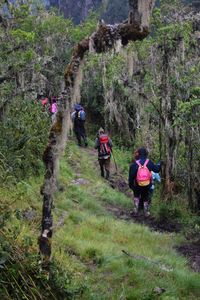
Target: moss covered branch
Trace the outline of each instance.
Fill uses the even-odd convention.
[[[43,205],[42,218],[41,235],[39,239],[39,246],[40,252],[46,261],[48,261],[51,255],[51,243],[53,223],[52,212],[53,196],[57,188],[57,179],[59,158],[65,147],[67,134],[70,128],[70,108],[75,102],[79,101],[80,93],[77,89],[80,89],[80,78],[81,66],[85,53],[89,51],[93,51],[97,53],[105,52],[117,46],[123,46],[127,45],[129,41],[142,40],[149,34],[149,22],[152,9],[154,4],[154,0],[129,0],[129,12],[128,21],[124,23],[113,25],[99,24],[96,32],[89,37],[78,43],[74,49],[71,61],[66,69],[65,78],[66,92],[59,107],[59,109],[55,123],[51,127],[49,138],[49,142],[44,152],[43,158],[45,165],[46,172],[45,173],[44,184],[41,191],[43,196]]]

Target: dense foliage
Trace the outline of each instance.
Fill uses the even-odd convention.
[[[51,228],[54,232],[52,263],[46,271],[38,255],[37,239],[41,221],[40,175],[43,170],[42,156],[47,142],[51,120],[48,107],[44,109],[38,99],[41,92],[49,98],[60,95],[64,88],[63,73],[72,53],[72,47],[95,30],[97,17],[93,12],[85,22],[77,26],[54,10],[46,10],[36,1],[19,1],[13,5],[7,1],[8,9],[0,12],[0,91],[1,95],[0,104],[0,209],[2,213],[0,217],[0,295],[1,299],[106,299],[110,298],[115,299],[198,299],[200,292],[199,275],[190,271],[186,264],[186,260],[175,252],[174,247],[178,246],[183,236],[172,234],[162,234],[150,231],[147,227],[134,224],[131,218],[132,200],[129,191],[119,193],[111,181],[110,186],[100,178],[96,164],[96,157],[91,149],[85,150],[77,148],[73,142],[68,142],[66,153],[60,165],[61,170],[58,188],[52,207],[55,221]],[[193,239],[199,246],[199,230],[200,222],[197,214],[200,210],[200,183],[199,179],[200,145],[199,126],[200,108],[200,98],[199,79],[200,75],[199,52],[200,48],[199,39],[200,23],[199,16],[184,8],[178,0],[162,1],[155,2],[162,7],[154,9],[152,24],[152,33],[147,40],[133,43],[121,50],[119,42],[111,52],[101,55],[89,53],[85,60],[83,84],[81,92],[83,104],[87,113],[87,131],[92,139],[101,125],[111,134],[114,145],[114,154],[122,175],[116,174],[118,185],[124,188],[133,149],[145,144],[155,161],[161,159],[165,162],[162,174],[163,188],[157,190],[153,202],[152,213],[161,223],[173,221],[184,227],[186,238]],[[116,21],[119,9],[122,17],[127,7],[120,1],[106,1],[109,16]],[[124,249],[133,253],[126,257]],[[162,295],[157,293],[156,288],[161,290]]]
[[[43,166],[41,158],[44,150],[44,142],[47,141],[47,134],[50,123],[48,111],[42,111],[41,105],[37,104],[31,99],[27,99],[21,100],[19,97],[12,105],[7,116],[5,121],[0,124],[1,136],[0,135],[1,155],[1,182],[12,184],[31,175],[39,175]]]
[[[58,15],[53,11],[47,11],[40,5],[35,2],[29,1],[25,4],[15,1],[15,5],[9,4],[8,9],[10,16],[6,16],[5,12],[1,15],[0,40],[1,44],[0,55],[0,91],[1,95],[0,104],[0,123],[1,133],[0,142],[1,182],[16,182],[32,174],[38,175],[42,168],[42,155],[48,136],[48,132],[50,125],[50,120],[49,107],[43,110],[40,101],[35,101],[42,92],[50,100],[52,96],[59,96],[64,88],[64,70],[69,60],[73,45],[93,31],[96,23],[96,15],[92,14],[84,24],[75,27],[70,20],[66,19]]]
[[[113,52],[100,57],[94,56],[89,56],[85,70],[85,83],[82,90],[84,103],[88,105],[89,112],[92,118],[98,117],[98,125],[105,125],[112,135],[117,137],[117,143],[136,146],[145,144],[150,151],[152,156],[157,159],[162,158],[166,164],[163,171],[165,193],[171,200],[171,196],[184,191],[188,196],[188,203],[191,208],[199,210],[199,182],[198,178],[199,146],[199,95],[198,80],[200,73],[200,68],[198,56],[199,50],[198,29],[199,17],[191,12],[188,18],[188,8],[184,8],[179,1],[162,1],[160,9],[155,9],[152,24],[152,35],[144,41],[133,43],[124,51],[116,53],[117,49]],[[184,188],[187,184],[188,191]]]

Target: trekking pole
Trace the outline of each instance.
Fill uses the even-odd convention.
[[[112,148],[111,150],[113,157],[114,162],[116,170],[116,172],[118,172],[118,168],[116,162]]]

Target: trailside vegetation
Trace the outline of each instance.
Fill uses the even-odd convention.
[[[138,1],[130,1],[131,9],[128,19],[122,24],[106,25],[103,20],[98,21],[98,15],[92,12],[84,22],[76,26],[53,9],[46,10],[38,1],[1,1],[0,12],[0,131],[0,299],[26,299],[130,299],[195,300],[200,298],[200,282],[198,273],[200,269],[198,252],[200,239],[199,156],[199,116],[200,99],[199,78],[200,74],[199,53],[199,42],[200,22],[198,14],[176,0],[162,0],[153,12],[150,29],[134,4]],[[133,206],[131,193],[127,186],[128,169],[133,157],[133,150],[145,145],[154,161],[163,160],[162,184],[156,187],[151,210],[152,215],[149,220],[142,220],[143,225],[134,223],[131,213]],[[92,149],[97,130],[102,126],[108,131],[114,145],[114,153],[118,168],[118,173],[111,165],[111,181],[107,183],[100,177],[96,154]],[[89,149],[77,148],[69,135],[71,129],[70,112],[74,102],[81,102],[87,113],[86,125],[89,136]],[[52,125],[48,106],[44,108],[38,100],[41,94],[50,99],[54,96],[59,96],[59,111],[56,122]],[[54,220],[42,218],[48,224],[41,228],[42,202]],[[41,251],[47,255],[47,265],[38,252],[38,241]],[[49,186],[42,185],[44,171]],[[181,248],[188,260],[176,252]],[[41,248],[41,236],[45,241],[45,248]],[[195,248],[184,246],[185,241]],[[150,230],[145,224],[158,231]],[[51,141],[56,147],[51,149]],[[51,241],[51,232],[55,235]],[[139,25],[143,23],[141,32]]]
[[[5,205],[4,210],[6,214],[3,228],[1,223],[1,234],[2,248],[0,248],[2,260],[0,264],[1,268],[0,293],[3,299],[23,299],[26,295],[26,299],[54,299],[79,299],[83,300],[104,299],[111,297],[116,300],[123,296],[126,299],[162,299],[179,298],[185,300],[197,300],[200,295],[200,285],[199,274],[192,272],[187,265],[187,260],[179,255],[175,250],[184,238],[174,233],[155,232],[143,225],[136,224],[130,220],[118,219],[113,214],[118,208],[121,213],[132,210],[132,199],[109,186],[99,175],[99,168],[96,164],[96,155],[78,148],[72,140],[67,146],[65,154],[62,159],[59,180],[62,192],[57,193],[54,201],[55,209],[53,209],[54,221],[54,232],[51,271],[47,273],[41,270],[41,261],[37,254],[37,240],[41,214],[41,201],[39,201],[39,189],[43,177],[30,179],[20,183],[13,189],[0,189],[0,195]],[[119,150],[116,156],[117,161],[123,165],[120,159],[125,153]],[[159,200],[159,195],[152,200]],[[185,219],[189,214],[185,212]],[[124,162],[124,167],[128,164]]]
[[[189,208],[199,213],[199,161],[200,156],[199,131],[199,86],[198,81],[200,69],[198,54],[199,50],[199,16],[188,8],[181,5],[180,1],[162,2],[160,8],[156,8],[153,13],[151,32],[150,36],[144,40],[130,43],[126,49],[118,52],[117,49],[111,53],[100,56],[94,55],[87,56],[82,89],[82,100],[88,108],[91,121],[98,120],[97,125],[102,124],[109,130],[118,144],[136,148],[145,144],[154,159],[163,159],[164,165],[162,172],[163,182],[163,198],[168,199],[170,207],[173,197],[176,202],[176,195],[183,194],[183,199],[187,199]]]

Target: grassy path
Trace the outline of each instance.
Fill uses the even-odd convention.
[[[130,198],[110,186],[104,179],[100,178],[98,164],[93,150],[80,149],[72,143],[67,149],[68,155],[68,166],[63,159],[61,170],[61,180],[64,190],[62,194],[58,194],[55,203],[58,210],[55,214],[59,220],[59,212],[67,211],[68,215],[63,225],[56,230],[53,243],[54,256],[58,262],[77,275],[77,280],[87,287],[81,299],[163,299],[200,299],[200,276],[189,270],[186,260],[175,252],[175,246],[181,241],[181,236],[173,233],[167,233],[153,232],[147,227],[125,220],[117,215],[119,211],[130,212],[132,208],[132,202]],[[114,207],[117,213],[113,213]]]
[[[52,267],[54,276],[52,282],[47,282],[45,292],[52,291],[57,297],[44,296],[43,287],[38,285],[36,289],[32,284],[28,285],[26,281],[29,275],[36,285],[40,283],[36,255],[38,249],[37,240],[40,228],[42,200],[40,194],[40,188],[43,178],[35,178],[27,182],[21,182],[13,189],[0,188],[0,197],[4,205],[11,203],[11,213],[10,218],[6,225],[6,234],[10,240],[14,239],[14,245],[19,251],[20,257],[15,269],[16,270],[23,264],[23,281],[17,270],[14,277],[25,283],[24,299],[32,299],[29,290],[36,295],[41,292],[41,299],[48,300],[54,299],[110,300],[193,300],[200,299],[200,274],[192,272],[189,268],[186,259],[178,254],[175,249],[183,239],[180,233],[153,231],[148,227],[138,223],[142,220],[136,220],[131,217],[132,203],[131,195],[127,189],[123,174],[113,175],[110,183],[100,177],[96,153],[91,149],[78,148],[72,141],[67,146],[66,153],[61,162],[60,188],[55,198],[54,219],[54,233],[52,243],[53,254],[52,259]],[[123,159],[125,154],[118,152],[117,158]],[[13,266],[8,274],[13,279]],[[63,271],[58,274],[58,270]]]
[[[145,225],[156,231],[165,232],[179,232],[181,228],[180,224],[167,220],[158,220],[152,216],[145,218],[142,212],[137,216],[132,213],[133,209],[128,209],[121,207],[118,203],[112,204],[106,203],[105,208],[111,213],[116,216],[116,218]],[[113,159],[111,159],[111,175],[109,181],[106,181],[109,186],[119,192],[124,194],[130,199],[130,203],[134,202],[133,201],[133,194],[129,188],[127,179],[128,175],[123,173],[120,168],[115,166]],[[95,169],[98,175],[100,173],[98,164],[97,159],[97,151],[91,148],[84,148],[81,150],[86,152],[88,156],[88,160],[90,160],[93,162]]]

